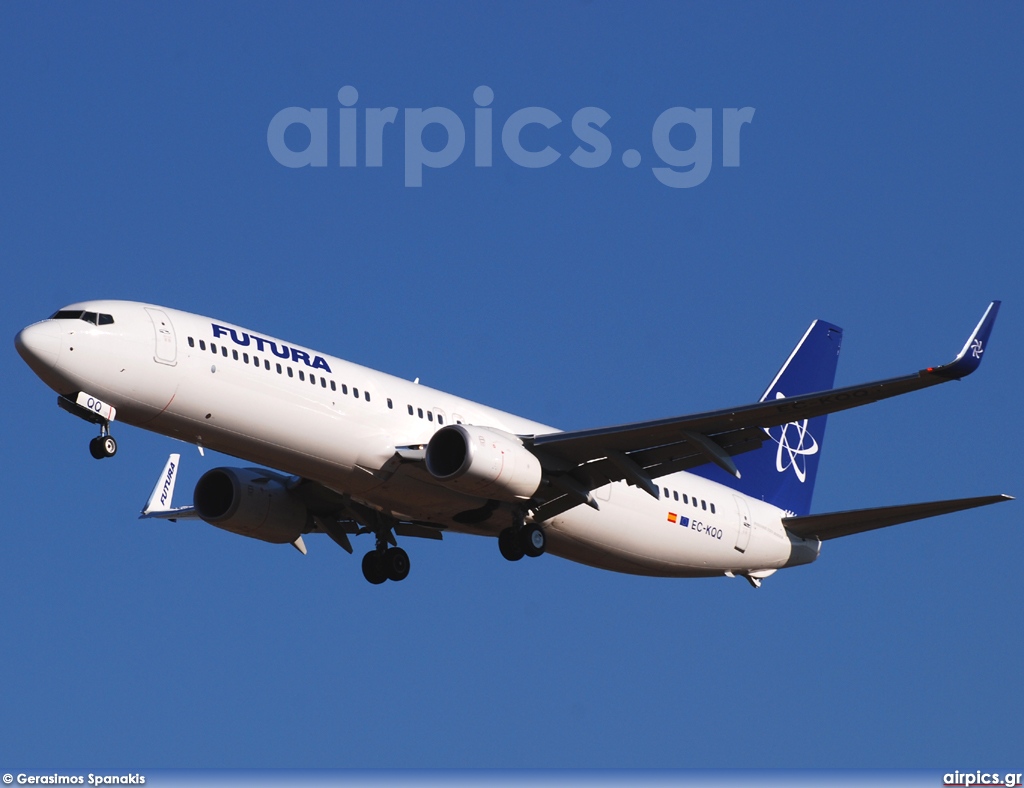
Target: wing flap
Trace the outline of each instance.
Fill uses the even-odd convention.
[[[987,496],[884,507],[784,518],[783,524],[792,534],[805,538],[816,538],[822,541],[936,516],[1011,500],[1012,496],[1002,495]]]

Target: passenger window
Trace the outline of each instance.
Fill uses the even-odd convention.
[[[365,401],[370,402],[371,400],[370,394],[368,391],[364,390],[364,397]]]
[[[228,350],[226,346],[221,346],[221,350],[222,354],[224,357],[228,357]]]
[[[348,389],[347,384],[342,383],[342,393],[346,395],[348,394]]]
[[[423,417],[424,419],[424,413],[422,408],[417,408],[418,417],[422,419]]]
[[[332,391],[336,391],[336,384],[334,380],[330,380],[330,387]]]
[[[193,348],[195,347],[195,343],[193,337],[189,336],[187,342],[188,340],[188,345]]]
[[[677,491],[673,491],[673,497],[675,501],[678,501],[679,499],[679,495]]]
[[[413,407],[410,403],[407,407],[408,407],[408,414],[410,415],[414,415],[414,411]]]
[[[253,356],[253,365],[257,367],[259,367],[261,362],[259,358],[255,356]]]
[[[213,354],[215,354],[219,351],[217,351],[217,347],[214,343],[210,342],[210,348]]]
[[[694,498],[693,497],[692,502],[694,507],[697,508],[699,507],[698,499]]]
[[[238,360],[239,358],[239,354],[237,350],[233,349],[232,351],[232,355],[234,360]]]
[[[312,385],[316,386],[316,375],[310,374],[309,379]]]
[[[279,362],[276,365],[276,371],[278,374],[282,374],[282,366]]]
[[[270,363],[268,359],[264,359],[265,370],[267,371],[271,370],[270,369]]]
[[[716,512],[714,503],[711,503],[710,506],[710,510],[712,514],[715,514]]]
[[[289,378],[293,377],[293,369],[289,366],[287,369],[287,375]]]
[[[304,371],[300,370],[299,369],[298,376],[300,381],[304,381],[305,380]]]
[[[663,488],[663,494],[666,499],[670,498],[670,494],[667,488]]]
[[[204,351],[206,350],[206,344],[204,340],[200,339],[199,342],[200,349]]]
[[[353,387],[353,396],[358,399],[359,397],[359,391],[357,388]]]
[[[705,501],[703,499],[701,502],[701,508],[706,511],[707,510],[707,506]]]
[[[433,422],[433,414],[431,411],[427,411],[427,417],[428,421]]]
[[[682,496],[682,502],[685,504],[689,502],[687,494],[684,493]]]
[[[327,382],[325,378],[321,376],[320,380],[322,388],[326,388],[327,386]]]
[[[443,425],[444,423],[443,416],[440,414],[438,414],[438,423]]]
[[[245,364],[249,364],[249,357],[248,353],[243,353],[243,360]]]
[[[389,409],[393,409],[393,403],[391,398],[387,398],[387,405]]]

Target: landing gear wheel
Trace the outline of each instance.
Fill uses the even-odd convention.
[[[365,555],[362,561],[362,571],[366,580],[372,584],[377,585],[384,583],[388,578],[387,567],[384,554],[376,550],[372,550]]]
[[[410,569],[410,560],[407,554],[403,549],[396,547],[392,547],[386,551],[384,558],[384,563],[388,579],[397,582],[403,580],[408,576]]]
[[[529,557],[537,557],[541,555],[545,552],[546,544],[546,538],[542,529],[535,524],[528,524],[520,531],[519,536],[522,552]]]
[[[114,456],[117,450],[117,445],[115,439],[109,435],[101,435],[91,440],[89,444],[89,450],[91,455],[96,459],[102,459]]]
[[[515,528],[509,527],[501,531],[498,538],[499,551],[504,558],[509,561],[519,561],[524,555],[524,551]]]
[[[115,440],[112,436],[108,435],[100,438],[100,445],[105,457],[111,457],[115,455],[117,451],[117,444]]]

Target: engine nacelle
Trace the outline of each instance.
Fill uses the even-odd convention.
[[[528,499],[539,489],[542,476],[541,462],[522,443],[516,436],[495,429],[458,424],[445,426],[434,434],[426,448],[425,461],[428,472],[438,481],[451,489],[471,495],[510,502]]]
[[[197,513],[205,522],[228,531],[268,542],[281,544],[294,542],[305,529],[308,517],[307,509],[292,497],[280,482],[255,469],[220,467],[206,472],[197,483],[194,493],[194,505]]]

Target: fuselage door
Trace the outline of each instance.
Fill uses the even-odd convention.
[[[155,333],[155,351],[154,360],[159,363],[172,366],[176,364],[176,340],[173,327],[168,317],[162,310],[146,307],[147,312],[153,324]]]
[[[739,496],[733,495],[736,504],[738,519],[738,534],[735,549],[740,552],[745,552],[749,543],[751,530],[751,522],[749,508],[746,500]]]

